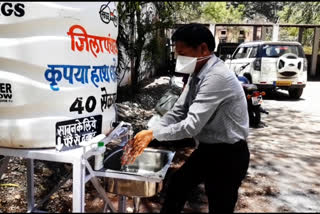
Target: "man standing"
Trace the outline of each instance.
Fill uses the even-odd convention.
[[[248,170],[250,155],[246,140],[248,135],[249,125],[246,100],[244,92],[235,74],[228,70],[223,61],[214,55],[215,43],[214,37],[208,28],[201,24],[188,24],[177,29],[171,38],[175,44],[177,55],[176,72],[187,73],[191,74],[186,87],[173,108],[164,115],[158,125],[148,130],[141,130],[126,147],[127,154],[131,159],[123,158],[122,164],[132,163],[143,151],[154,138],[160,141],[167,141],[178,140],[192,137],[198,143],[197,147],[182,167],[173,174],[171,182],[169,183],[167,195],[161,211],[163,213],[176,213],[181,212],[190,192],[200,183],[204,182],[209,204],[209,212],[233,212],[238,198],[238,190]]]

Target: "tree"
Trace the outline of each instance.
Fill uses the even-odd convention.
[[[300,24],[319,24],[320,18],[320,2],[287,2],[283,9],[284,10],[279,13],[282,20],[287,23]]]
[[[242,21],[243,17],[244,6],[242,5],[237,5],[237,8],[231,5],[229,5],[225,2],[206,2],[202,7],[202,11],[205,21],[209,21],[215,23],[239,23]]]
[[[190,20],[197,16],[197,9],[201,4],[198,2],[141,2],[121,1],[118,3],[119,25],[118,39],[117,40],[119,49],[117,74],[119,75],[122,71],[131,69],[131,83],[132,88],[131,93],[133,93],[137,88],[140,73],[140,67],[142,59],[146,63],[151,66],[155,64],[154,62],[159,63],[157,62],[159,51],[163,50],[165,46],[158,42],[163,40],[156,37],[158,35],[163,35],[164,30],[171,27],[178,22],[183,22],[190,19]]]
[[[230,2],[229,4],[230,6],[234,6],[236,8],[240,6],[244,7],[244,16],[249,19],[254,19],[256,15],[260,15],[266,18],[266,21],[269,22],[275,23],[278,21],[279,17],[278,12],[281,11],[286,3],[285,2],[277,1],[267,1],[263,2],[259,1],[250,1],[248,2]]]
[[[295,24],[319,24],[320,22],[320,2],[287,2],[282,11],[280,13],[279,11],[280,22],[284,23]],[[305,45],[311,46],[313,39],[313,29],[307,29],[309,30],[304,30],[302,43]],[[292,29],[290,34],[298,34],[298,29]]]

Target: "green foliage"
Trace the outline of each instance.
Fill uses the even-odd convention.
[[[281,27],[280,30],[280,40],[296,41],[298,37],[298,33],[299,29],[298,28],[290,27]]]
[[[209,21],[215,23],[239,23],[241,22],[243,18],[244,6],[242,5],[238,5],[236,9],[233,5],[227,5],[227,3],[225,2],[206,2],[202,7],[202,13],[205,20],[205,21]]]
[[[267,22],[269,22],[276,23],[279,17],[278,12],[282,10],[284,5],[286,4],[285,2],[277,1],[249,1],[245,2],[231,2],[228,4],[232,5],[237,8],[238,7],[242,5],[242,6],[244,10],[244,16],[249,19],[253,19],[258,15],[265,17]]]
[[[307,55],[311,55],[312,53],[312,47],[310,46],[304,46],[303,50],[304,48],[304,53]]]
[[[201,8],[201,3],[199,2],[182,2],[176,1],[178,2],[165,2],[161,10],[158,10],[160,14],[159,15],[163,17],[165,19],[170,20],[168,23],[167,27],[172,27],[174,24],[179,23],[184,23],[189,22],[192,20],[199,18],[201,13],[200,6]],[[161,2],[156,3],[161,5]]]
[[[320,22],[320,2],[287,2],[282,11],[279,12],[280,22],[280,23],[299,24],[319,24]],[[312,45],[313,37],[313,29],[305,29],[303,33],[302,45],[310,46]],[[305,50],[308,51],[308,49]]]
[[[124,71],[130,71],[133,89],[137,86],[139,75],[147,71],[140,72],[141,59],[146,64],[158,66],[159,62],[159,54],[161,59],[162,52],[157,49],[164,49],[166,43],[160,38],[164,37],[164,30],[172,27],[177,23],[186,22],[198,16],[200,3],[198,2],[147,2],[149,1],[142,2],[120,1],[118,4],[119,24],[118,41],[119,52],[118,57],[118,66],[117,73],[118,75]],[[129,56],[131,62],[129,63],[125,56],[125,55]]]
[[[284,7],[283,11],[279,12],[280,17],[281,21],[286,22],[284,23],[301,24],[319,24],[320,22],[320,2],[288,2]]]

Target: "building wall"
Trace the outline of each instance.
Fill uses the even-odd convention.
[[[232,27],[216,26],[216,30],[215,37],[217,42],[228,42],[237,43],[251,41],[253,40],[253,27]],[[257,28],[257,40],[260,40],[261,38],[261,28]],[[241,36],[240,33],[242,30],[243,34]],[[225,35],[224,33],[225,31]]]

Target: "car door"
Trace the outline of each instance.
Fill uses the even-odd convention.
[[[257,45],[255,46],[253,46],[249,54],[248,58],[248,62],[250,62],[250,63],[246,68],[242,70],[240,75],[242,75],[245,73],[250,73],[251,79],[251,83],[258,83],[260,78],[261,72],[261,66],[259,70],[257,67],[259,66],[254,66],[259,62],[256,62],[262,59],[260,58],[259,57],[259,46]]]
[[[241,75],[242,70],[244,70],[240,67],[247,65],[245,69],[247,69],[247,68],[252,60],[249,58],[248,57],[252,48],[247,46],[244,46],[237,48],[233,55],[231,61],[230,59],[229,66],[230,70],[234,72],[238,75]]]

